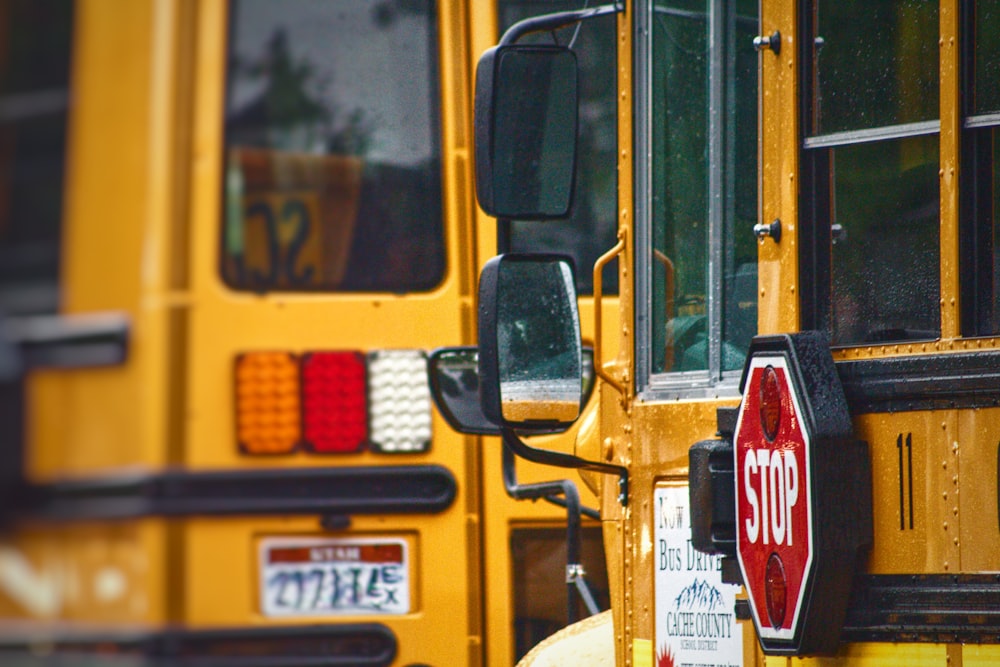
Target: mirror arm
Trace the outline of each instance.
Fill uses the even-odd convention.
[[[567,573],[581,569],[581,509],[579,493],[574,483],[569,480],[558,480],[520,485],[517,481],[514,454],[510,447],[505,444],[503,448],[503,464],[502,468],[505,490],[510,497],[516,500],[536,500],[540,498],[551,502],[555,501],[555,496],[561,495],[565,499],[563,505],[567,512]],[[576,613],[577,606],[574,599],[576,591],[573,582],[567,581],[567,624],[571,625],[579,620]]]
[[[595,520],[600,520],[599,510],[582,505],[579,500],[579,493],[575,484],[569,480],[558,480],[550,482],[527,484],[519,484],[517,480],[514,453],[509,447],[503,446],[503,464],[502,473],[507,495],[516,500],[534,500],[540,498],[554,505]],[[572,486],[572,491],[565,493],[566,485]],[[576,499],[571,502],[570,493]],[[566,499],[558,497],[564,495]],[[578,508],[574,510],[570,505]]]
[[[566,573],[567,595],[567,624],[571,625],[582,618],[577,612],[575,597],[579,598],[590,615],[596,615],[600,610],[586,581],[582,560],[582,543],[581,516],[587,516],[599,520],[600,516],[598,512],[581,504],[578,489],[575,483],[567,479],[521,485],[517,483],[515,454],[509,446],[504,445],[502,449],[502,468],[505,490],[510,497],[516,500],[530,499],[535,500],[540,498],[567,510],[567,550]]]
[[[511,240],[512,224],[510,219],[506,218],[498,218],[497,223],[497,250],[498,254],[505,254],[511,252]]]
[[[611,14],[621,13],[625,11],[625,0],[616,0],[613,4],[603,5],[587,9],[559,12],[532,17],[519,21],[506,30],[499,42],[500,47],[515,44],[521,37],[534,32],[547,32],[579,22]]]
[[[591,461],[566,453],[532,447],[523,442],[512,428],[503,427],[501,430],[503,443],[519,456],[529,461],[559,467],[580,469],[617,475],[619,479],[619,495],[618,499],[621,505],[627,505],[628,493],[628,470],[623,466],[615,464],[596,461]]]

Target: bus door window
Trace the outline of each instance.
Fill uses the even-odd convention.
[[[67,131],[73,3],[69,0],[44,3],[21,0],[0,3],[0,312],[10,315],[51,314],[58,310],[60,247]]]
[[[638,331],[640,345],[647,347],[648,366],[641,372],[653,377],[684,372],[664,381],[702,384],[720,381],[724,373],[741,369],[750,339],[756,332],[757,247],[752,231],[757,215],[757,59],[751,43],[757,28],[757,3],[679,0],[657,0],[638,34],[648,35],[639,70],[650,82],[638,86],[636,103],[648,107],[651,127],[637,129],[637,155],[652,155],[650,163],[636,165],[636,217],[652,221],[639,227],[637,242],[639,261],[645,265],[636,296],[650,308],[647,323]]]
[[[800,247],[811,256],[803,259],[803,327],[830,330],[834,345],[868,344],[904,340],[934,339],[940,335],[939,220],[939,158],[938,5],[915,0],[884,0],[862,5],[825,0],[814,0],[807,11],[806,84],[803,227],[813,238]]]
[[[231,4],[225,132],[227,146],[221,266],[224,280],[235,289],[263,292],[274,290],[375,291],[406,292],[431,290],[444,276],[444,250],[437,61],[437,13],[434,1],[390,2],[379,0],[290,1],[236,0]]]
[[[570,46],[577,55],[579,67],[579,129],[574,203],[568,219],[542,222],[518,221],[511,224],[511,252],[557,252],[571,255],[575,261],[578,294],[584,295],[593,293],[593,274],[591,269],[599,256],[615,245],[617,228],[617,170],[616,27],[616,16],[610,15],[594,20],[584,21],[555,32],[559,44]],[[499,0],[498,5],[501,32],[517,21],[531,16],[581,8],[582,0]],[[602,285],[605,294],[617,293],[618,273],[613,262],[604,272]],[[554,37],[549,33],[527,35],[520,43],[552,43]]]
[[[1000,89],[997,85],[997,75],[1000,70],[1000,0],[978,0],[970,5],[961,34],[966,36],[962,85],[964,108],[962,147],[964,153],[962,169],[962,225],[960,262],[962,281],[961,308],[962,334],[972,336],[984,336],[1000,334],[1000,192],[1000,122]]]

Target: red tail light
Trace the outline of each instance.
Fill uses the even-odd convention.
[[[361,450],[368,439],[368,415],[365,359],[357,352],[317,352],[305,355],[302,364],[303,406],[302,414],[305,444],[310,450],[321,453],[333,453],[354,452]]]

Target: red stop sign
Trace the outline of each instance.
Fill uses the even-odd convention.
[[[803,424],[801,404],[784,355],[756,355],[750,360],[734,438],[737,555],[743,574],[756,627],[762,640],[792,640],[797,632],[814,553],[812,526],[812,493],[809,434]]]

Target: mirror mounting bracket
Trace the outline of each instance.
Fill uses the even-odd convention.
[[[497,45],[504,46],[512,45],[525,35],[536,32],[549,32],[576,23],[611,14],[624,13],[626,0],[615,0],[612,4],[601,5],[593,8],[560,12],[530,17],[515,23],[506,30]]]
[[[617,475],[619,490],[618,501],[623,506],[628,505],[628,471],[626,467],[616,464],[587,460],[571,454],[532,447],[523,442],[514,430],[504,426],[501,431],[503,443],[520,457],[532,462],[566,468],[572,468]]]

